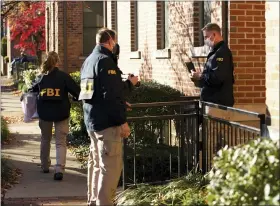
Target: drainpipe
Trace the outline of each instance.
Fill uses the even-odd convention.
[[[223,37],[225,42],[228,43],[228,3],[229,2],[226,1],[222,2],[222,31]]]
[[[64,70],[67,74],[68,70],[68,64],[67,47],[67,1],[64,1],[63,4],[63,40],[64,38],[63,42],[63,46],[64,52],[63,50],[64,56]]]

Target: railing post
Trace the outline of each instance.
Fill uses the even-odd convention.
[[[202,114],[200,115],[202,119],[201,118],[202,132],[202,169],[203,173],[206,173],[207,171],[207,153],[206,148],[207,150],[206,146],[207,142],[206,130],[208,126],[208,125],[205,124],[204,116],[205,114],[205,105],[202,101],[201,105],[202,103]]]
[[[123,178],[122,176],[123,184],[123,190],[127,189],[127,171],[126,173],[127,169],[127,150],[126,152],[127,148],[127,138],[123,138],[123,176],[122,174]]]
[[[265,114],[259,114],[258,116],[260,120],[260,135],[261,137],[265,137],[265,136],[267,132],[266,133],[265,120]]]
[[[199,130],[200,124],[199,126],[200,120],[199,122],[200,114],[199,102],[198,100],[195,104],[195,109],[197,117],[196,120],[196,145],[197,145],[196,148],[196,158],[195,165],[194,164],[195,168],[199,162],[199,154],[201,149],[200,146]]]

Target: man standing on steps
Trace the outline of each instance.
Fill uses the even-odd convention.
[[[233,86],[234,82],[234,66],[233,61],[232,54],[226,43],[225,43],[221,34],[221,28],[217,24],[213,23],[208,23],[202,30],[204,38],[205,44],[211,48],[211,50],[207,57],[207,61],[204,67],[203,72],[196,71],[192,71],[191,78],[193,80],[198,81],[198,84],[201,88],[201,95],[200,97],[201,101],[209,102],[225,106],[232,107],[234,104]],[[221,127],[217,145],[217,150],[225,143],[224,138],[221,133]],[[230,118],[228,112],[219,109],[219,117],[226,119]],[[212,108],[212,109],[205,108],[208,110],[205,112],[211,115],[216,115],[217,110]],[[214,130],[218,129],[217,126]]]
[[[138,80],[137,76],[129,76],[127,81],[123,82],[121,76],[121,72],[114,60],[114,53],[116,45],[116,33],[112,30],[104,28],[99,30],[96,36],[97,45],[93,51],[83,64],[81,71],[81,91],[79,99],[83,101],[84,119],[91,141],[90,152],[88,162],[88,205],[113,205],[113,200],[122,170],[122,138],[128,137],[130,133],[130,129],[126,121],[126,108],[125,95],[132,90],[133,86],[137,84]]]

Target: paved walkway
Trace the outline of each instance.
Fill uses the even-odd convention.
[[[81,165],[77,162],[75,157],[73,157],[68,150],[66,169],[63,181],[59,182],[53,180],[53,167],[48,175],[40,172],[40,159],[39,155],[40,147],[40,130],[38,126],[38,120],[35,121],[28,123],[19,122],[10,124],[9,128],[14,138],[10,145],[2,146],[2,154],[8,157],[15,167],[20,168],[23,174],[19,181],[13,188],[7,191],[4,201],[5,205],[86,205],[86,171],[79,169]],[[1,95],[1,116],[23,116],[21,109],[21,105],[18,96],[12,95],[10,91],[2,90]],[[54,141],[52,141],[51,156],[52,164],[55,164],[55,148]],[[3,80],[1,77],[1,88],[3,84]],[[3,79],[7,82],[9,80]]]

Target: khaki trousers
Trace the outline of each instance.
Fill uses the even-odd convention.
[[[113,201],[121,173],[123,164],[122,159],[122,139],[120,134],[121,132],[121,127],[111,127],[99,132],[88,132],[91,140],[90,151],[88,159],[88,205],[113,205]]]
[[[50,145],[52,137],[52,133],[53,123],[55,127],[56,152],[56,160],[55,171],[56,173],[60,172],[64,172],[66,161],[66,155],[67,151],[66,142],[66,138],[69,131],[68,119],[58,122],[50,122],[40,119],[39,122],[39,126],[41,130],[41,142],[40,153],[41,165],[42,169],[48,169],[51,163],[50,156],[50,151],[51,145]]]

